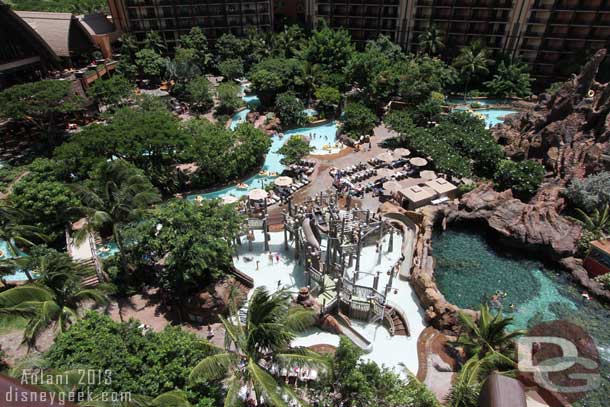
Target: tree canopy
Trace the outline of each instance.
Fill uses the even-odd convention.
[[[314,148],[310,146],[310,143],[303,136],[299,135],[294,135],[289,138],[282,146],[277,152],[284,156],[281,160],[282,164],[287,165],[298,163],[302,158],[306,156],[312,152]]]
[[[142,220],[125,228],[122,233],[126,242],[138,242],[133,244],[126,243],[126,254],[131,264],[143,271],[154,271],[154,283],[162,289],[165,296],[172,303],[182,301],[185,297],[226,275],[232,266],[233,247],[231,243],[239,231],[243,220],[231,205],[221,205],[217,200],[206,200],[197,204],[184,200],[171,200],[148,212]]]
[[[286,92],[277,96],[275,103],[275,110],[281,120],[284,127],[294,126],[299,127],[304,126],[307,121],[307,117],[304,111],[305,107],[303,102],[292,92]]]
[[[364,105],[356,102],[357,103],[349,103],[347,107],[345,108],[343,120],[344,122],[343,131],[347,134],[356,139],[360,138],[361,136],[372,135],[372,132],[377,120],[377,118],[374,112]]]
[[[193,387],[188,386],[188,375],[197,362],[211,353],[211,346],[192,333],[184,331],[178,327],[167,327],[159,332],[149,332],[143,335],[139,321],[133,320],[122,323],[112,321],[109,317],[95,312],[90,312],[66,332],[60,335],[46,355],[45,360],[49,367],[58,369],[87,368],[110,372],[109,380],[102,380],[94,384],[89,390],[95,394],[102,392],[130,392],[143,395],[156,396],[161,393],[177,389],[188,390],[193,402],[216,396],[218,390],[207,386]]]

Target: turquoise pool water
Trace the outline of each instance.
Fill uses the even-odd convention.
[[[104,260],[113,256],[119,252],[118,246],[114,242],[110,242],[106,244],[96,245],[97,252],[99,257]]]
[[[10,255],[8,244],[6,241],[0,240],[0,260],[11,259],[13,256]],[[23,281],[28,279],[25,273],[17,270],[14,274],[3,277],[7,282],[18,281]],[[19,251],[19,257],[25,256],[25,253]]]
[[[610,392],[610,314],[610,308],[594,300],[588,301],[581,296],[581,290],[568,280],[564,273],[546,266],[538,261],[527,259],[503,248],[472,230],[458,229],[435,234],[433,242],[434,256],[436,261],[435,276],[439,288],[447,300],[461,307],[475,308],[483,301],[487,301],[498,290],[506,293],[506,297],[502,300],[504,312],[513,317],[515,328],[527,328],[539,322],[558,319],[567,320],[584,328],[595,338],[602,361],[602,371],[604,379],[601,387],[593,392],[586,399],[574,405],[602,407],[607,405],[607,396]],[[515,309],[511,311],[510,304],[515,304]]]
[[[310,139],[310,143],[314,150],[311,154],[327,154],[339,152],[342,148],[336,145],[337,126],[335,121],[320,126],[300,128],[287,131],[282,136],[276,135],[272,136],[272,145],[266,157],[261,171],[269,173],[274,173],[281,174],[285,167],[280,162],[283,155],[276,153],[286,141],[291,137],[295,135],[302,135],[306,136]],[[200,194],[191,194],[186,197],[190,200],[195,200],[198,195],[208,199],[221,198],[228,195],[234,196],[239,198],[247,195],[252,189],[263,188],[273,182],[276,176],[262,175],[256,175],[240,182],[247,185],[247,188],[239,188],[235,185],[229,186],[212,192]],[[234,129],[240,124],[245,122],[250,109],[245,109],[234,114],[229,128]],[[306,112],[318,114],[314,109],[307,109]]]
[[[493,105],[500,104],[506,104],[512,102],[508,99],[504,99],[484,98],[483,99],[467,98],[465,102],[463,98],[457,98],[448,98],[446,103],[453,104],[468,104],[477,103],[483,106]]]
[[[314,116],[318,116],[319,114],[319,112],[317,110],[313,109],[305,109],[304,112],[305,112],[307,116],[311,117]]]
[[[500,109],[481,109],[474,112],[482,114],[485,116],[485,122],[487,127],[490,128],[504,121],[503,117],[511,114],[518,113],[514,110]]]

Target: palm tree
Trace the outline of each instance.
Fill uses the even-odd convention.
[[[458,315],[459,320],[464,329],[454,344],[463,348],[466,353],[469,357],[477,356],[480,360],[491,353],[505,354],[512,351],[515,339],[525,333],[521,330],[517,330],[510,332],[506,332],[507,328],[513,321],[513,317],[504,317],[501,310],[500,310],[493,316],[488,305],[484,304],[480,306],[480,315],[476,323],[472,317],[460,311]]]
[[[21,219],[26,219],[27,215],[22,211],[15,208],[0,204],[0,239],[6,242],[10,257],[16,257],[20,254],[18,246],[33,246],[34,244],[32,240],[37,239],[43,241],[47,241],[48,237],[41,232],[40,228],[30,225],[25,225],[20,222]]]
[[[453,344],[463,348],[469,359],[463,364],[457,379],[447,397],[447,405],[451,407],[472,407],[476,406],[481,385],[492,371],[499,371],[507,375],[513,375],[517,365],[514,359],[514,340],[525,333],[519,330],[506,333],[507,328],[513,321],[513,317],[504,317],[500,309],[494,316],[487,305],[483,304],[480,308],[480,318],[475,322],[473,318],[460,311],[458,317],[464,330]]]
[[[0,294],[0,317],[5,318],[25,318],[29,321],[24,332],[23,342],[30,346],[34,345],[39,334],[46,328],[53,325],[58,332],[63,332],[69,324],[79,318],[79,309],[84,301],[91,301],[95,304],[102,304],[107,301],[103,289],[85,288],[82,284],[82,279],[90,273],[86,266],[74,262],[67,254],[44,248],[38,248],[30,256],[9,260],[14,266],[39,276],[35,282],[12,288]]]
[[[434,26],[432,26],[418,36],[418,52],[423,54],[427,54],[433,56],[437,54],[445,48],[445,45],[442,40],[443,32]]]
[[[488,52],[478,40],[468,46],[461,49],[459,54],[454,61],[453,64],[460,72],[464,77],[465,84],[464,95],[464,99],[466,100],[469,85],[471,81],[476,75],[489,73],[488,66],[494,61],[488,58]]]
[[[598,239],[604,236],[606,231],[610,225],[610,206],[606,205],[601,211],[597,208],[589,215],[579,208],[575,209],[578,215],[577,219],[573,217],[568,217],[569,219],[583,227],[586,230],[592,233],[595,239]]]
[[[291,348],[290,344],[295,337],[295,333],[311,325],[314,320],[313,312],[300,307],[290,307],[289,301],[290,297],[286,291],[279,291],[271,295],[262,287],[257,287],[248,303],[248,312],[244,324],[236,316],[228,319],[221,317],[226,333],[224,350],[219,348],[216,353],[200,361],[192,371],[189,378],[192,383],[198,380],[216,381],[224,379],[227,389],[224,407],[240,405],[238,396],[240,389],[245,386],[250,398],[254,390],[257,397],[264,397],[266,403],[273,406],[288,406],[285,397],[295,400],[299,399],[288,386],[278,381],[269,372],[272,366],[286,367],[303,366],[319,367],[328,366],[328,359],[316,353],[300,348]]]
[[[79,231],[76,236],[77,240],[82,240],[92,231],[101,231],[107,227],[111,227],[114,240],[121,253],[123,246],[120,233],[120,226],[137,219],[140,214],[151,205],[160,201],[160,195],[147,178],[124,160],[116,160],[111,162],[104,163],[100,170],[99,181],[100,186],[95,189],[88,188],[84,186],[75,186],[84,206],[75,209],[87,218],[87,226]]]

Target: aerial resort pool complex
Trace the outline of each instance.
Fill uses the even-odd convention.
[[[606,0],[348,2],[347,7],[319,2],[238,1],[223,7],[212,1],[109,1],[111,20],[104,0],[0,0],[0,389],[0,406],[81,407],[90,405],[176,407],[610,407],[610,93],[608,46],[610,14]],[[309,21],[307,28],[289,20]],[[74,372],[85,374],[75,384]]]

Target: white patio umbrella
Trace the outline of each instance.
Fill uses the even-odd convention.
[[[294,180],[290,177],[286,176],[280,176],[274,180],[274,184],[280,187],[286,187],[292,185],[293,181]]]
[[[383,184],[384,191],[385,190],[389,192],[396,192],[402,189],[403,187],[399,182],[395,181],[388,181]]]
[[[423,167],[427,165],[427,163],[428,163],[426,159],[419,157],[414,157],[409,160],[410,164],[411,164],[418,167]]]
[[[377,170],[377,175],[381,177],[389,177],[393,175],[394,175],[395,171],[387,168],[381,168]]]
[[[410,150],[409,150],[405,148],[398,148],[392,151],[395,156],[403,157],[406,157],[410,155]]]
[[[248,196],[250,200],[258,201],[267,198],[268,194],[265,190],[261,189],[254,189],[250,191]]]
[[[202,195],[198,195],[195,197],[195,201],[199,203],[203,202],[204,199]]]
[[[435,172],[430,170],[425,170],[420,172],[420,177],[427,180],[433,180],[437,178],[437,176]]]
[[[377,159],[383,162],[388,163],[394,161],[394,157],[391,152],[385,152],[376,156]]]
[[[230,195],[227,195],[222,198],[223,205],[224,204],[232,204],[238,202],[238,198],[234,196]]]

